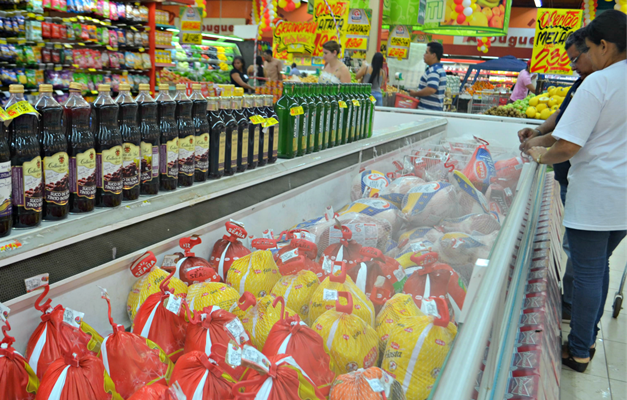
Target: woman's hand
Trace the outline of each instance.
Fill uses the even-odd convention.
[[[536,146],[527,150],[527,154],[532,157],[532,159],[538,163],[539,164],[541,164],[541,157],[545,155],[548,151],[549,150],[545,147]]]

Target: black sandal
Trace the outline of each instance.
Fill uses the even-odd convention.
[[[562,349],[565,350],[568,354],[568,358],[563,358],[562,356],[562,364],[572,369],[577,372],[584,373],[587,368],[588,364],[589,366],[589,362],[584,363],[576,361],[570,353],[569,349],[567,344],[565,344]]]
[[[589,349],[589,353],[590,361],[593,359],[596,351],[596,345],[595,343],[595,347]],[[568,349],[568,342],[567,340],[564,344],[564,347],[565,345]]]

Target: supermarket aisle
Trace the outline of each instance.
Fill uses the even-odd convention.
[[[618,289],[627,259],[627,240],[624,240],[616,250],[610,261],[610,281],[608,297],[605,306],[605,312],[601,321],[601,327],[600,336],[597,341],[597,351],[594,359],[583,374],[575,372],[566,367],[562,368],[561,383],[561,400],[587,400],[598,399],[627,400],[627,306],[626,304],[617,319],[612,319],[612,306],[614,299],[614,295]],[[562,328],[563,337],[565,341],[570,329],[565,323]],[[623,293],[627,294],[627,290]]]

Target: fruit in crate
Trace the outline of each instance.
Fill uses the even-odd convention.
[[[487,115],[500,116],[516,118],[524,118],[524,116],[520,110],[514,106],[510,104],[510,105],[503,106],[493,107],[487,110],[484,114]]]

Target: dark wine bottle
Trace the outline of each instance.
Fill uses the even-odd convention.
[[[201,92],[202,86],[199,84],[192,84],[193,92],[189,99],[193,101],[192,116],[195,132],[195,167],[194,182],[203,182],[207,180],[208,176],[209,152],[209,125],[207,115],[207,106],[208,102]]]
[[[158,105],[150,94],[150,84],[139,84],[139,93],[136,99],[138,106],[138,125],[141,138],[140,154],[141,156],[140,181],[140,195],[154,195],[158,193],[159,189],[159,169],[160,135],[157,112]]]
[[[123,142],[123,171],[122,173],[124,186],[123,191],[123,201],[138,200],[140,193],[141,145],[141,135],[137,123],[137,117],[138,105],[132,97],[130,93],[130,85],[121,83],[119,86],[119,94],[115,101],[119,105],[118,123]]]
[[[178,140],[178,130],[175,118],[176,103],[169,94],[169,84],[161,84],[159,87],[159,94],[156,99],[158,106],[158,120],[160,128],[160,154],[159,158],[160,164],[160,190],[167,191],[177,190],[178,182],[178,157],[179,151]]]

